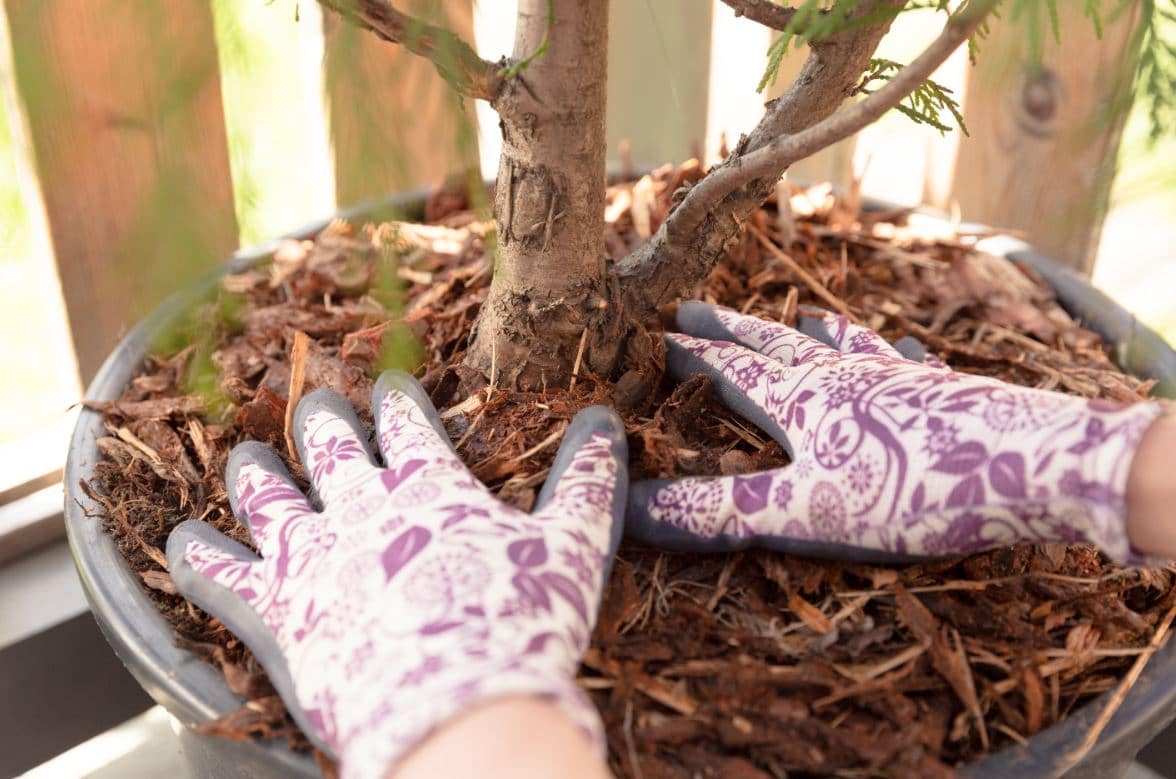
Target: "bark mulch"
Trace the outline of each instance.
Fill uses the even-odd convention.
[[[847,564],[759,552],[714,556],[663,553],[626,542],[620,552],[580,680],[599,706],[608,730],[611,768],[624,777],[950,776],[954,766],[1029,738],[1114,687],[1163,639],[1176,608],[1176,569],[1124,570],[1085,546],[1027,545],[931,563],[897,566]],[[217,293],[170,332],[119,401],[100,405],[107,431],[94,481],[82,486],[104,506],[102,521],[185,646],[207,656],[248,704],[205,729],[232,738],[285,737],[295,748],[310,749],[248,650],[216,621],[175,595],[162,550],[177,522],[196,516],[245,543],[248,535],[229,510],[222,476],[227,453],[241,439],[265,440],[283,452],[292,349],[299,332],[309,337],[294,367],[308,390],[327,385],[348,396],[368,423],[369,388],[383,365],[415,365],[463,459],[503,500],[528,509],[544,479],[564,427],[579,408],[613,398],[628,425],[633,479],[754,471],[786,463],[782,448],[720,405],[702,377],[676,385],[663,377],[663,348],[656,332],[638,336],[639,351],[614,389],[580,366],[573,384],[525,394],[494,387],[462,365],[466,339],[490,284],[492,224],[450,193],[429,200],[425,224],[331,225],[313,241],[287,242],[266,265],[224,279]],[[1146,396],[1150,385],[1117,370],[1097,336],[1072,321],[1032,272],[973,251],[974,240],[904,213],[867,213],[819,188],[785,190],[752,218],[745,234],[697,291],[697,297],[793,324],[802,303],[845,312],[891,339],[913,334],[955,369],[1080,395],[1134,401]],[[606,245],[619,258],[657,229],[678,186],[699,176],[698,164],[686,164],[610,188]]]

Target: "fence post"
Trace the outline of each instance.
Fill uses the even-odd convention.
[[[473,101],[461,99],[437,73],[430,62],[350,24],[331,11],[324,11],[325,77],[329,122],[334,157],[337,202],[344,207],[400,189],[438,183],[446,174],[478,170],[477,140]],[[407,1],[401,10],[451,30],[473,46],[473,13],[471,0],[454,0],[443,4],[424,0]]]
[[[630,158],[639,166],[681,161],[690,157],[705,139],[707,114],[707,89],[710,60],[711,26],[711,0],[613,0],[610,9],[609,32],[609,71],[607,124],[608,158],[613,161],[618,160],[618,145],[623,140],[630,142]]]
[[[238,242],[210,4],[196,0],[3,0],[10,27],[17,86],[27,114],[35,162],[82,380],[88,382],[121,334],[162,297],[222,261]]]
[[[1087,275],[1091,272],[1108,203],[1125,112],[1122,108],[1138,52],[1132,50],[1133,32],[1140,18],[1140,3],[1133,3],[1097,37],[1091,21],[1083,16],[1080,0],[1059,0],[1060,45],[1051,38],[1047,18],[1039,34],[1045,38],[1040,65],[1034,65],[1029,46],[1031,36],[1024,21],[1007,18],[994,22],[990,36],[980,42],[980,51],[965,92],[964,117],[972,137],[962,140],[955,170],[954,194],[964,219],[1022,231],[1029,242]]]

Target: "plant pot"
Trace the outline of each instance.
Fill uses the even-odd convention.
[[[231,692],[218,671],[195,655],[174,646],[172,629],[149,600],[114,543],[92,516],[99,508],[79,490],[79,482],[91,480],[99,454],[96,439],[104,433],[99,412],[83,410],[72,438],[65,473],[65,513],[69,541],[84,591],[100,627],[120,659],[150,695],[182,723],[181,744],[194,776],[228,779],[235,777],[315,777],[321,775],[310,756],[293,753],[281,743],[239,742],[195,734],[196,725],[239,708],[241,701]],[[1121,366],[1137,375],[1157,379],[1157,394],[1176,397],[1176,353],[1159,337],[1082,278],[1018,241],[990,238],[983,248],[1027,265],[1053,285],[1063,306],[1115,347]],[[1135,754],[1176,716],[1176,642],[1172,642],[1154,656],[1087,757],[1065,775],[1072,777],[1108,777],[1121,775]],[[116,400],[131,380],[154,337],[184,310],[215,287],[218,279],[269,257],[279,244],[275,241],[234,255],[221,270],[167,300],[128,335],[106,361],[87,392],[88,400]],[[1079,747],[1105,703],[1105,695],[1030,739],[1028,746],[1007,749],[961,771],[966,775],[1003,779],[1060,776],[1068,764],[1066,756]],[[423,192],[413,192],[361,206],[338,216],[367,222],[392,216],[418,218],[423,210]],[[289,235],[294,238],[309,238],[326,226],[326,220]]]

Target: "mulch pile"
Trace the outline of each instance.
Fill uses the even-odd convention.
[[[953,775],[951,767],[1025,740],[1116,684],[1162,638],[1176,605],[1176,569],[1119,569],[1090,548],[1032,545],[905,567],[844,564],[759,552],[714,556],[663,553],[626,543],[621,548],[581,678],[608,726],[611,769],[625,777],[772,777],[822,775]],[[613,387],[582,369],[572,386],[522,394],[493,387],[461,364],[468,334],[487,293],[492,267],[485,248],[493,226],[449,193],[430,198],[424,224],[331,225],[313,241],[288,242],[263,266],[224,279],[215,296],[179,324],[118,402],[99,404],[109,435],[98,441],[104,456],[87,491],[104,505],[103,522],[184,645],[207,656],[248,704],[207,729],[227,737],[286,737],[296,748],[309,749],[248,650],[216,621],[175,595],[163,552],[169,531],[181,520],[197,516],[244,543],[248,535],[229,510],[222,476],[227,453],[240,440],[259,439],[277,447],[298,479],[302,468],[285,455],[284,430],[296,333],[309,335],[309,347],[296,367],[308,390],[327,385],[344,394],[366,416],[372,377],[387,363],[415,364],[464,461],[506,501],[529,509],[544,478],[564,427],[579,408],[613,398]],[[863,213],[825,188],[782,189],[750,222],[741,240],[699,288],[696,297],[793,324],[799,305],[814,304],[844,312],[893,339],[914,334],[955,369],[1087,396],[1132,401],[1145,397],[1150,385],[1116,370],[1097,336],[1072,321],[1033,273],[972,250],[974,240],[904,213]],[[614,394],[629,431],[633,479],[755,471],[787,462],[781,447],[720,405],[703,377],[675,385],[663,376],[661,340],[655,333],[638,342],[649,354]],[[701,175],[695,162],[610,188],[607,239],[610,255],[621,257],[657,229],[677,188]]]

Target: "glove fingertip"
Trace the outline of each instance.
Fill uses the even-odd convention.
[[[917,339],[912,336],[904,336],[893,343],[894,348],[906,359],[915,362],[920,363],[924,362],[927,352],[925,346]]]
[[[607,406],[601,405],[594,405],[583,409],[577,413],[570,423],[565,439],[573,437],[585,437],[597,434],[605,434],[622,447],[626,446],[625,432],[623,422],[616,412]]]
[[[426,409],[432,408],[432,404],[417,379],[408,372],[398,369],[388,369],[381,373],[374,384],[372,392],[373,401],[377,401],[390,391],[395,390],[410,396],[417,404]]]
[[[628,478],[628,446],[623,422],[613,410],[605,406],[598,405],[582,409],[569,424],[546,481],[535,503],[535,512],[540,509],[558,493],[561,478],[584,448],[600,435],[608,440],[608,453],[617,467],[613,512],[614,519],[623,517],[623,499],[627,492]]]
[[[405,371],[397,369],[385,370],[377,379],[372,389],[372,410],[378,433],[383,429],[382,425],[386,424],[384,404],[385,399],[389,394],[394,393],[405,396],[418,407],[442,440],[451,446],[450,440],[438,413],[430,398],[416,378]]]
[[[686,301],[680,305],[675,317],[676,325],[681,332],[697,338],[728,341],[735,340],[733,335],[717,316],[718,307],[699,301]]]
[[[178,589],[184,592],[181,582],[185,574],[205,578],[201,565],[191,560],[189,556],[193,542],[211,551],[213,556],[219,560],[232,560],[249,563],[261,560],[252,550],[220,532],[204,521],[193,519],[189,519],[182,522],[173,529],[166,542],[165,551],[169,571]]]
[[[811,316],[803,315],[798,317],[797,328],[800,332],[835,349],[839,349],[839,345],[833,335],[829,330],[824,319]]]
[[[235,446],[229,455],[225,468],[225,485],[232,511],[239,516],[239,504],[238,485],[240,473],[243,467],[251,465],[282,477],[285,481],[293,483],[288,470],[275,450],[269,446],[257,441],[246,441]]]
[[[168,564],[169,571],[173,574],[182,567],[190,567],[186,559],[186,552],[189,541],[196,540],[195,534],[191,532],[194,525],[201,524],[198,520],[189,519],[182,522],[175,527],[167,538],[165,546],[165,554]]]

